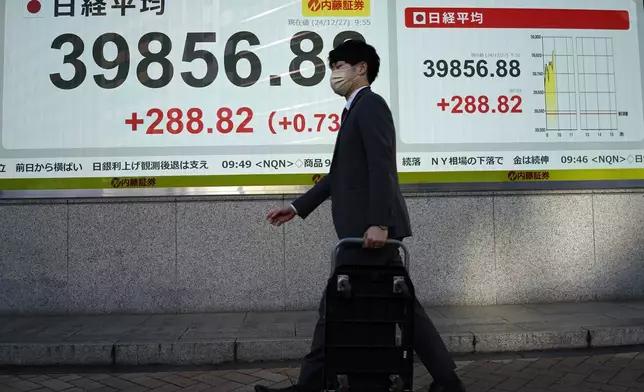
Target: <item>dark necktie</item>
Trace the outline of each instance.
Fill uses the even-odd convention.
[[[348,111],[346,107],[343,110],[341,118],[341,123],[343,123],[346,118]]]

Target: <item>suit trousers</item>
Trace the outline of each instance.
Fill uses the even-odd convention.
[[[416,298],[414,309],[414,350],[423,364],[434,379],[446,379],[450,377],[456,366],[438,332],[422,306]],[[326,289],[319,304],[317,324],[315,326],[310,352],[305,356],[300,371],[298,385],[307,390],[320,390],[323,386],[324,342],[325,328],[324,319],[325,299]],[[372,263],[397,264],[402,263],[398,246],[388,245],[379,249],[361,249],[355,248],[339,252],[337,263],[364,264],[368,262]]]

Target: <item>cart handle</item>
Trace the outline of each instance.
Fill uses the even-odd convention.
[[[345,238],[340,240],[333,249],[331,253],[331,269],[332,271],[337,261],[337,257],[340,247],[345,244],[364,244],[364,238]],[[404,257],[404,264],[405,268],[409,271],[409,261],[410,257],[408,247],[401,241],[392,239],[388,239],[385,244],[393,244],[398,246],[403,249]]]

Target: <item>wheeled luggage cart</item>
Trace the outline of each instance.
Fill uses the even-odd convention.
[[[336,265],[337,254],[341,246],[348,244],[363,244],[362,238],[350,238],[342,240],[334,247],[331,258],[332,273],[327,285],[324,314],[325,331],[324,364],[324,391],[378,392],[383,391],[400,392],[413,390],[413,340],[415,292],[408,274],[409,262],[409,251],[400,241],[390,240],[386,243],[398,245],[404,252],[404,265],[383,266],[371,265]]]

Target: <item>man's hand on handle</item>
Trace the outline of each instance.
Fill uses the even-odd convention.
[[[363,248],[380,248],[384,246],[388,238],[388,230],[386,227],[378,226],[371,226],[365,233],[363,237],[364,239]],[[267,220],[274,226],[279,226],[292,220],[296,215],[295,208],[289,205],[270,211],[267,216]]]
[[[293,219],[296,215],[294,209],[290,206],[285,206],[278,209],[273,210],[268,214],[267,218],[272,225],[279,226],[284,223],[288,222]]]
[[[388,236],[388,229],[384,227],[375,226],[371,226],[364,234],[364,242],[363,247],[368,248],[380,248],[384,246],[387,240]]]

